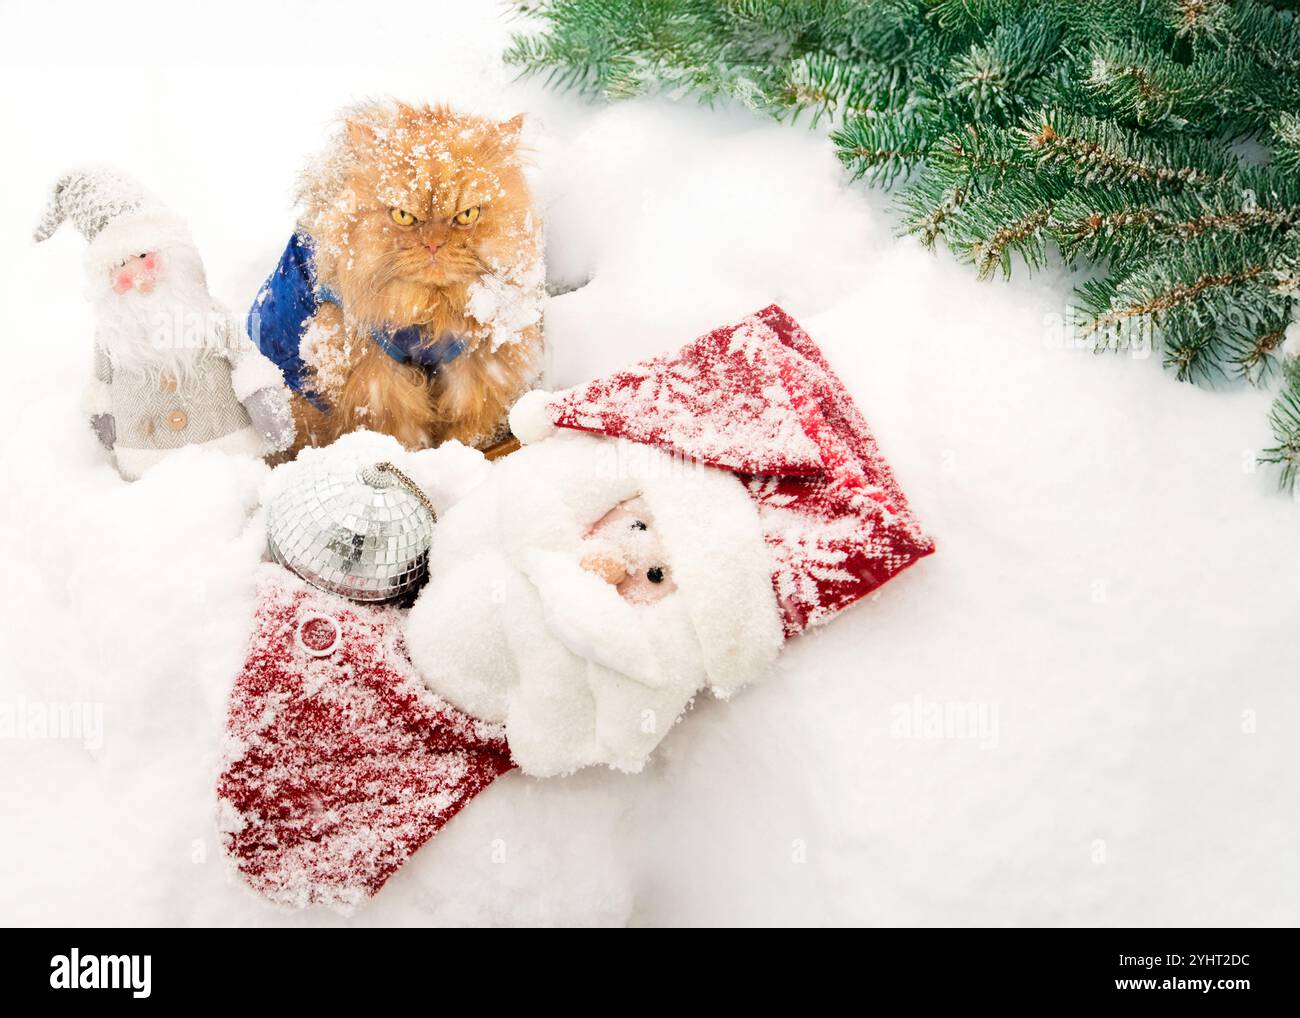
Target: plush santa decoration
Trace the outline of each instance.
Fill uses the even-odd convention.
[[[231,697],[231,756],[222,783],[233,855],[254,886],[281,900],[348,904],[375,890],[402,860],[500,772],[511,762],[532,775],[560,775],[597,763],[636,772],[701,689],[726,697],[764,673],[786,639],[826,621],[932,550],[847,392],[806,333],[775,305],[698,339],[679,352],[558,394],[534,393],[517,403],[510,422],[525,447],[491,466],[485,477],[439,517],[430,554],[430,580],[403,621],[387,608],[381,638],[377,610],[324,604],[272,583],[258,612],[257,640]],[[317,657],[295,634],[317,623],[312,611],[335,618],[336,647]]]
[[[511,411],[511,429],[526,445],[445,515],[435,533],[428,585],[406,620],[413,661],[433,691],[478,718],[504,724],[515,762],[527,773],[548,777],[598,763],[636,772],[698,691],[726,697],[765,672],[785,638],[826,620],[932,550],[852,401],[807,334],[776,306],[700,338],[679,352],[559,394],[530,393]]]
[[[85,410],[101,443],[114,452],[119,471],[132,480],[173,450],[191,444],[258,456],[286,448],[293,439],[293,423],[281,372],[251,344],[233,318],[209,294],[202,262],[183,221],[128,177],[107,168],[68,172],[56,183],[34,238],[39,242],[49,238],[67,218],[89,243],[85,257],[88,293],[96,314],[93,379],[85,394]]]

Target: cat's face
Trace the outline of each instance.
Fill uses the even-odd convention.
[[[454,113],[446,108],[367,106],[349,116],[335,164],[321,178],[329,184],[313,197],[310,185],[305,191],[310,206],[306,224],[330,265],[322,267],[346,303],[356,303],[363,315],[397,323],[419,320],[437,294],[519,261],[535,242],[530,200],[518,155],[519,118],[503,124]]]

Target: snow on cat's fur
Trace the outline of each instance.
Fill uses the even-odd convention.
[[[481,446],[501,435],[508,406],[533,382],[540,367],[543,282],[539,225],[524,173],[519,140],[522,117],[502,123],[436,106],[374,101],[344,111],[340,132],[302,176],[300,228],[312,239],[319,282],[338,296],[338,303],[324,303],[305,327],[313,340],[303,351],[309,368],[317,368],[316,389],[331,409],[325,414],[304,399],[296,400],[300,444],[324,445],[359,426],[394,435],[408,448],[421,448],[451,439]],[[448,334],[460,337],[469,348],[431,377],[419,367],[394,361],[368,337],[372,329],[396,330],[419,326],[430,345]]]

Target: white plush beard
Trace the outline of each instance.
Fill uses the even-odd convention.
[[[546,631],[575,656],[611,672],[625,676],[653,691],[689,684],[692,690],[702,686],[706,679],[702,653],[684,602],[671,594],[657,602],[647,604],[627,602],[614,587],[580,566],[572,553],[536,550],[524,556],[523,574],[538,592]]]
[[[630,604],[611,586],[580,567],[572,551],[531,549],[520,551],[511,561],[494,551],[471,557],[458,567],[435,574],[408,616],[407,642],[414,663],[435,692],[475,716],[505,724],[514,759],[527,774],[548,777],[599,764],[637,772],[706,680],[703,655],[683,601],[676,592],[653,604]]]
[[[196,253],[184,248],[165,248],[161,253],[161,270],[154,288],[147,294],[134,289],[120,295],[113,291],[108,271],[100,272],[91,285],[91,298],[97,321],[97,333],[115,371],[142,375],[155,381],[168,373],[184,388],[193,379],[199,361],[225,340],[224,314],[208,292],[201,262]]]
[[[516,643],[519,684],[509,695],[507,729],[512,749],[525,770],[535,774],[560,773],[599,763],[635,773],[706,681],[703,656],[682,599],[670,595],[655,604],[630,604],[613,587],[580,567],[569,552],[535,551],[524,554],[520,580],[536,593],[536,598],[511,598],[502,624],[517,627],[530,610],[539,614],[521,629],[536,635],[530,647],[527,640]]]
[[[529,775],[555,775],[598,763],[636,772],[697,692],[707,687],[725,696],[753,678],[775,658],[782,641],[767,551],[752,503],[735,477],[726,472],[685,467],[658,451],[572,431],[531,445],[492,465],[490,476],[441,516],[430,554],[430,580],[406,619],[406,642],[415,666],[432,691],[474,716],[504,725],[516,761]],[[678,588],[652,604],[632,603],[580,564],[594,543],[585,536],[610,509],[641,494],[664,538],[665,562]]]

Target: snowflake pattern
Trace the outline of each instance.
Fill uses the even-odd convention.
[[[299,907],[321,904],[347,912],[377,892],[402,863],[498,776],[513,767],[502,728],[467,716],[428,691],[408,661],[396,609],[361,606],[310,587],[278,566],[267,565],[262,575],[250,649],[230,697],[223,767],[217,788],[224,846],[248,884],[273,901]]]
[[[776,331],[756,316],[739,327],[718,330],[696,341],[681,354],[656,358],[587,386],[559,394],[551,403],[553,420],[559,425],[602,434],[613,434],[680,453],[710,465],[746,472],[774,472],[792,467],[808,473],[821,468],[817,447],[800,426],[784,386],[771,384],[780,374],[771,359],[781,347]]]
[[[554,424],[648,444],[737,474],[755,502],[774,561],[773,582],[788,637],[823,622],[933,550],[933,543],[923,534],[856,406],[810,336],[775,304],[737,323],[702,336],[675,355],[658,357],[606,378],[556,395],[547,406]]]

